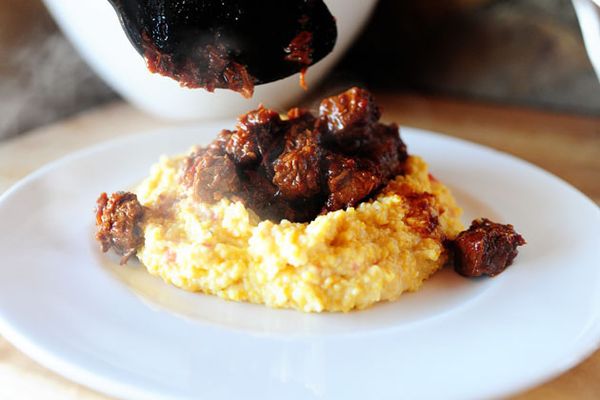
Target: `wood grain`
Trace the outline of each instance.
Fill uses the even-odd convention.
[[[405,125],[441,132],[490,146],[508,152],[540,166],[563,178],[600,204],[600,119],[588,117],[550,113],[539,111],[439,98],[381,93],[376,96],[384,109],[384,120],[393,120]],[[115,103],[108,106],[52,126],[42,128],[6,142],[0,142],[0,194],[19,179],[48,162],[76,150],[102,141],[140,131],[174,125],[148,116],[123,103]],[[0,337],[0,399],[98,400],[110,398],[69,381],[37,364]],[[539,400],[572,399],[595,400],[600,398],[600,350],[570,371],[547,383],[515,397],[516,400]]]

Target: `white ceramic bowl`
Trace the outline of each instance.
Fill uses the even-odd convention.
[[[298,100],[304,93],[298,82],[298,75],[257,87],[253,99],[245,99],[237,93],[217,89],[214,94],[198,89],[193,90],[180,87],[178,83],[170,79],[148,72],[144,61],[131,45],[121,27],[115,12],[107,0],[44,0],[49,10],[64,32],[87,62],[111,87],[134,105],[148,112],[164,117],[176,119],[209,119],[235,116],[255,107],[261,103],[277,109],[283,109]],[[338,30],[338,39],[333,52],[308,70],[307,79],[308,87],[314,87],[331,68],[348,47],[367,21],[377,0],[325,0],[326,3],[337,20]]]
[[[590,61],[595,69],[598,78],[600,81],[600,0],[573,0],[576,13],[580,23],[581,30]]]

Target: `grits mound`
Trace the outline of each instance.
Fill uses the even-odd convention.
[[[239,202],[225,199],[213,204],[198,202],[179,182],[183,157],[163,158],[151,170],[151,174],[136,190],[139,200],[148,210],[142,224],[145,242],[136,255],[149,272],[180,288],[216,295],[225,299],[264,304],[271,307],[296,309],[307,312],[346,311],[365,308],[377,302],[397,299],[403,292],[419,290],[423,282],[446,263],[448,256],[444,241],[453,239],[464,229],[459,219],[461,212],[448,189],[429,174],[426,163],[420,157],[410,156],[405,165],[405,174],[395,178],[373,199],[356,207],[326,213],[307,223],[294,223],[284,220],[279,223],[259,219],[255,213]]]

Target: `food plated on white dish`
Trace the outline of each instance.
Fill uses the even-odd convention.
[[[209,144],[216,132],[235,125],[235,121],[224,121],[124,138],[83,151],[56,162],[31,175],[1,197],[0,210],[3,261],[0,297],[0,329],[5,336],[37,361],[78,382],[118,397],[155,398],[227,398],[242,396],[301,398],[377,396],[381,398],[416,397],[472,398],[509,395],[550,378],[571,367],[596,348],[600,335],[598,322],[600,274],[597,267],[600,218],[597,206],[570,186],[538,168],[517,159],[477,145],[418,130],[402,128],[402,137],[410,151],[426,159],[434,176],[448,186],[464,210],[463,224],[482,214],[500,222],[512,222],[528,241],[511,267],[498,277],[469,280],[445,268],[428,280],[421,291],[402,295],[398,301],[383,303],[359,312],[308,314],[222,300],[212,296],[182,291],[148,274],[138,262],[119,266],[120,257],[103,255],[94,239],[93,205],[99,193],[134,187],[147,176],[147,168],[163,154],[183,154],[193,145]],[[476,383],[464,371],[478,371]]]

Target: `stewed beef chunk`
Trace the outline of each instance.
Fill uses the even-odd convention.
[[[332,145],[348,151],[356,150],[371,139],[381,114],[379,108],[376,104],[372,96],[368,91],[355,87],[339,95],[327,98],[322,101],[319,110],[319,125],[323,131],[324,141],[328,142]]]
[[[140,223],[144,215],[144,208],[139,202],[135,194],[128,192],[119,192],[113,193],[110,197],[105,193],[101,194],[97,201],[96,216],[96,224],[97,228],[96,239],[100,242],[102,251],[105,252],[112,248],[120,255],[122,255],[121,264],[125,264],[128,260],[144,242],[143,234]]]
[[[376,165],[368,160],[356,159],[336,154],[330,154],[326,156],[326,170],[328,197],[323,212],[339,210],[355,206],[362,200],[369,196],[382,183],[382,179]]]
[[[267,219],[276,219],[280,212],[280,207],[274,207],[278,188],[266,177],[266,175],[261,167],[256,170],[248,170],[242,172],[241,182],[242,186],[238,196],[243,200],[245,204],[260,216]]]
[[[370,142],[365,143],[359,154],[367,156],[370,159],[379,167],[383,176],[388,178],[393,177],[401,173],[405,161],[408,156],[406,146],[398,134],[398,127],[394,124],[388,125],[378,124],[373,130],[374,132]]]
[[[273,162],[274,173],[273,182],[278,188],[282,196],[286,199],[291,200],[311,197],[316,195],[321,192],[321,156],[322,150],[319,145],[316,131],[306,130],[299,132],[292,127],[286,136],[284,150],[278,158]]]
[[[199,149],[193,153],[186,159],[184,175],[184,182],[191,186],[194,194],[201,200],[210,202],[217,201],[224,197],[236,194],[240,188],[240,184],[236,169],[235,163],[226,155],[222,149],[213,144],[206,149]]]
[[[258,109],[243,115],[239,118],[236,128],[232,133],[225,147],[225,150],[237,164],[244,166],[256,163],[260,160],[262,152],[266,151],[281,128],[282,122],[278,113],[260,106]]]
[[[525,239],[515,231],[512,225],[506,225],[495,223],[487,219],[483,218],[473,221],[469,229],[460,233],[454,242],[453,247],[455,255],[455,269],[460,274],[469,277],[475,277],[483,275],[495,276],[501,273],[511,264],[518,253],[517,247],[526,244]]]

